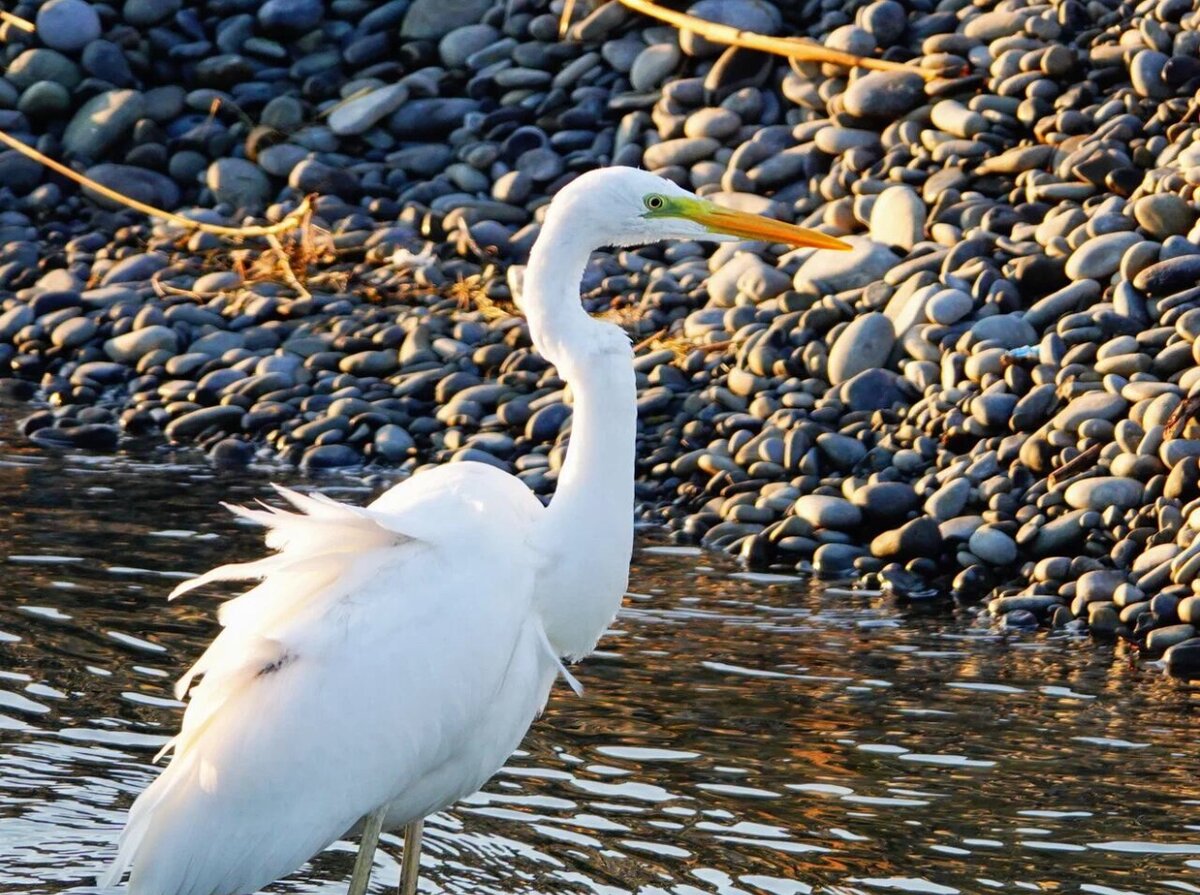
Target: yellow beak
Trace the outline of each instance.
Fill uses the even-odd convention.
[[[699,223],[711,231],[748,239],[787,244],[795,246],[846,251],[852,250],[853,246],[839,239],[820,232],[756,215],[725,208],[705,200],[677,199],[671,203],[676,206],[675,213]]]

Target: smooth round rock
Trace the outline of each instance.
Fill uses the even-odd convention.
[[[241,158],[225,158],[214,161],[208,169],[204,180],[218,202],[227,203],[238,209],[253,213],[261,210],[269,201],[271,194],[271,185],[267,176],[257,164]]]
[[[981,560],[992,565],[1001,566],[1012,565],[1018,558],[1018,547],[1013,538],[1001,530],[985,524],[974,531],[968,541],[968,549]]]
[[[889,409],[897,405],[907,404],[914,396],[911,387],[905,379],[898,374],[890,370],[872,367],[862,371],[848,379],[837,388],[834,394],[849,410],[858,412]]]
[[[1130,64],[1130,78],[1135,91],[1143,97],[1156,98],[1166,98],[1172,93],[1163,80],[1163,73],[1169,58],[1166,54],[1148,49],[1144,49],[1135,54]]]
[[[1117,419],[1128,408],[1128,401],[1119,395],[1101,391],[1094,391],[1083,394],[1076,398],[1055,416],[1053,420],[1054,427],[1070,432],[1076,432],[1081,424],[1090,419],[1097,419],[1111,421]]]
[[[36,32],[41,41],[48,47],[66,52],[78,51],[101,36],[101,24],[99,16],[91,4],[82,0],[48,0],[38,11],[36,19]]]
[[[375,434],[374,443],[376,454],[382,458],[392,462],[400,462],[406,459],[415,447],[415,442],[411,435],[401,426],[393,424],[384,424]]]
[[[942,536],[936,521],[926,516],[920,516],[891,531],[886,531],[876,537],[871,543],[870,550],[873,555],[885,559],[909,559],[919,557],[935,557],[940,553],[942,546]]]
[[[933,323],[949,326],[954,324],[968,316],[974,308],[974,301],[968,293],[958,289],[944,289],[933,295],[926,304],[925,311],[928,320]]]
[[[240,423],[244,413],[241,407],[230,405],[219,405],[211,407],[204,407],[184,414],[171,421],[163,430],[169,441],[180,442],[196,436],[211,429],[219,429],[230,431],[240,428]]]
[[[867,369],[885,366],[895,344],[895,333],[892,321],[881,312],[869,312],[855,318],[841,333],[830,349],[827,368],[829,381],[835,385],[842,383]]]
[[[858,11],[858,20],[862,27],[873,36],[878,46],[885,47],[895,44],[903,35],[907,27],[907,12],[904,6],[894,0],[876,0]]]
[[[1131,247],[1144,239],[1138,234],[1131,231],[1118,231],[1094,237],[1083,243],[1068,259],[1065,270],[1068,277],[1075,280],[1088,278],[1102,280],[1112,276],[1119,269],[1122,256]]]
[[[380,121],[398,109],[408,98],[408,88],[403,84],[392,84],[372,91],[338,106],[328,117],[328,125],[334,133],[343,136],[362,134],[369,130]]]
[[[28,87],[20,97],[17,109],[32,119],[39,119],[62,115],[71,109],[71,99],[69,91],[61,85],[51,81],[39,81]]]
[[[73,317],[56,326],[51,334],[51,342],[60,348],[73,348],[88,343],[96,333],[99,328],[95,321],[88,317]]]
[[[1184,623],[1182,624],[1170,625],[1151,631],[1146,640],[1146,649],[1152,653],[1158,653],[1178,644],[1185,642],[1196,636],[1196,628],[1191,624]]]
[[[153,25],[163,21],[179,12],[183,4],[183,0],[126,0],[122,8],[122,15],[126,22],[135,27],[142,28]]]
[[[316,27],[321,21],[324,15],[324,3],[319,0],[267,0],[258,9],[257,16],[259,24],[268,35],[286,35],[304,32]],[[451,6],[453,0],[448,0]]]
[[[1186,235],[1196,221],[1196,213],[1192,206],[1179,196],[1171,193],[1158,193],[1138,199],[1133,205],[1134,216],[1140,226],[1154,239],[1161,240],[1173,235]]]
[[[1149,266],[1136,275],[1134,279],[1134,287],[1153,296],[1169,295],[1200,283],[1200,254],[1190,254],[1168,259]]]
[[[1193,678],[1200,677],[1200,637],[1195,637],[1176,644],[1166,650],[1163,657],[1167,672],[1175,676],[1185,678]]]
[[[924,97],[924,79],[918,74],[911,72],[874,71],[855,79],[843,95],[843,101],[847,112],[855,117],[882,120],[898,118],[916,107]]]
[[[101,158],[107,149],[130,132],[135,122],[143,116],[145,107],[141,92],[131,90],[115,90],[98,94],[83,104],[71,119],[63,135],[63,148],[68,155],[95,160]]]
[[[893,186],[885,189],[877,196],[870,215],[870,236],[873,241],[890,246],[895,246],[907,251],[923,238],[926,218],[926,205],[914,189],[906,186]]]
[[[844,240],[852,246],[851,251],[815,251],[797,270],[793,278],[793,284],[796,291],[823,295],[834,294],[845,290],[868,285],[880,279],[895,266],[899,259],[887,246],[861,237],[851,237]]]
[[[638,91],[648,91],[659,87],[679,65],[683,56],[677,43],[652,44],[641,51],[633,61],[629,74],[631,86]]]
[[[764,0],[700,0],[687,9],[689,15],[707,21],[726,25],[744,31],[767,35],[776,34],[783,23],[777,8]],[[684,29],[679,34],[679,43],[684,53],[693,56],[716,56],[725,50],[725,46],[711,41],[694,32]]]
[[[1082,508],[1098,510],[1103,510],[1111,506],[1124,509],[1140,506],[1142,500],[1144,487],[1140,481],[1130,478],[1104,476],[1084,479],[1074,482],[1066,488],[1064,496],[1068,505],[1078,509]]]
[[[500,34],[493,26],[486,24],[478,23],[464,25],[449,32],[439,42],[438,51],[444,65],[451,69],[462,69],[467,67],[467,60],[474,54],[490,46],[500,39]]]
[[[408,8],[401,25],[400,36],[406,40],[439,40],[457,28],[469,24],[479,23],[492,4],[492,0],[415,0]]]
[[[852,503],[864,511],[864,517],[875,523],[885,523],[902,519],[919,505],[919,499],[912,486],[901,482],[877,482],[858,488],[851,496]]]
[[[862,511],[848,500],[839,497],[813,494],[800,497],[794,505],[794,514],[814,527],[839,530],[852,530],[862,523]]]
[[[116,362],[132,364],[149,352],[162,349],[172,352],[177,351],[178,341],[175,332],[167,326],[155,325],[132,331],[123,335],[112,338],[105,342],[104,349],[110,358]]]
[[[300,461],[301,468],[310,470],[353,467],[361,465],[363,461],[362,457],[358,452],[348,445],[337,443],[313,446],[305,450]]]

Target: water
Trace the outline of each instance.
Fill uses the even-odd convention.
[[[1139,663],[1124,647],[1042,635],[1000,636],[947,608],[912,614],[878,598],[816,588],[798,580],[740,575],[736,567],[646,538],[636,554],[630,597],[602,651],[575,669],[587,692],[579,699],[561,685],[521,750],[484,791],[430,821],[422,891],[466,893],[763,893],[1200,892],[1200,780],[1196,731],[1200,691]],[[83,892],[111,854],[125,807],[154,774],[148,762],[179,719],[169,685],[214,633],[212,595],[166,604],[164,594],[186,574],[257,554],[259,536],[221,511],[217,501],[268,498],[270,470],[222,474],[185,457],[52,457],[22,449],[0,422],[0,744],[0,893]],[[352,864],[351,845],[341,842],[271,892],[342,893]],[[374,873],[378,892],[398,880],[398,842],[387,836]],[[326,493],[362,501],[371,491],[351,479],[327,478],[319,483]]]

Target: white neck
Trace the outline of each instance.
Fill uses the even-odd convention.
[[[575,398],[570,442],[555,494],[546,513],[538,544],[547,550],[547,564],[538,582],[537,601],[550,642],[559,654],[578,658],[590,651],[614,617],[627,584],[633,532],[633,497],[636,421],[636,392],[629,338],[617,327],[592,319],[582,308],[578,288],[592,248],[585,235],[563,225],[565,218],[551,215],[532,251],[520,303],[527,316],[534,348],[557,367]]]

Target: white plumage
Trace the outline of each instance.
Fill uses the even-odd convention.
[[[534,343],[571,384],[575,398],[571,445],[554,499],[546,508],[519,480],[485,464],[460,463],[417,474],[362,509],[280,488],[293,510],[231,508],[268,529],[267,545],[277,552],[256,562],[223,566],[178,588],[173,597],[214,581],[259,581],[250,591],[223,604],[219,616],[223,630],[177,686],[190,699],[168,768],[136,799],[104,885],[117,885],[128,871],[130,895],[245,895],[288,873],[367,818],[366,830],[413,824],[476,789],[503,765],[543,706],[557,672],[567,675],[558,658],[588,654],[613,618],[626,585],[631,551],[636,395],[629,340],[617,327],[591,319],[580,306],[577,287],[590,252],[601,245],[642,243],[667,238],[720,238],[714,234],[758,235],[827,247],[837,242],[821,234],[720,209],[651,174],[618,167],[583,175],[554,198],[525,273],[521,300]],[[370,862],[359,862],[351,888],[365,888]]]
[[[558,664],[531,606],[534,564],[527,538],[541,505],[519,482],[484,464],[458,464],[429,471],[398,486],[366,510],[282,490],[301,513],[237,510],[269,527],[268,544],[281,552],[259,563],[222,567],[180,588],[179,593],[209,581],[266,576],[260,585],[221,607],[222,632],[179,684],[199,674],[169,768],[140,796],[131,813],[117,859],[103,883],[114,884],[127,866],[132,866],[131,893],[190,895],[254,891],[295,868],[350,830],[362,817],[386,802],[392,826],[420,818],[477,789],[507,759],[544,703]]]

